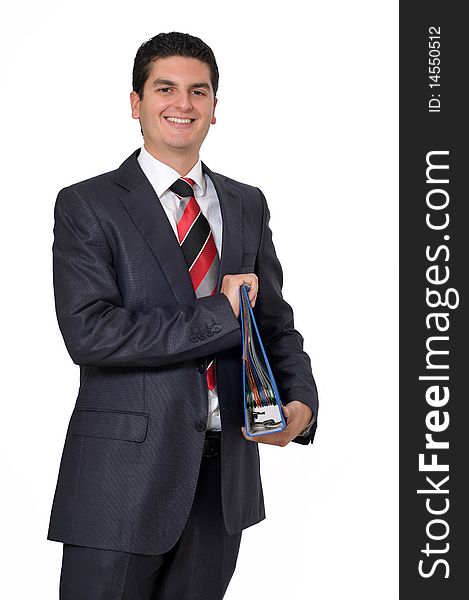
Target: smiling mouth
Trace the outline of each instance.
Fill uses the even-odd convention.
[[[184,124],[189,124],[195,120],[195,119],[186,118],[170,117],[163,117],[167,120],[173,123]]]

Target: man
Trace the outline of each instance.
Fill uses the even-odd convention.
[[[211,49],[199,39],[182,33],[159,34],[141,46],[135,58],[131,99],[132,117],[139,120],[145,144],[116,170],[61,190],[56,201],[53,255],[56,310],[61,331],[72,360],[80,366],[80,388],[67,434],[51,516],[48,539],[64,542],[60,591],[62,600],[117,600],[222,599],[234,571],[243,529],[265,519],[257,443],[284,445],[293,440],[307,445],[313,439],[317,413],[317,396],[308,356],[303,352],[301,335],[294,329],[291,307],[281,298],[282,273],[272,242],[267,204],[260,190],[212,172],[200,161],[199,150],[215,117],[218,69]],[[280,391],[287,423],[284,431],[251,438],[244,432],[238,288],[245,282],[250,285],[249,296]]]

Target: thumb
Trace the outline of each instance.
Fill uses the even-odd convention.
[[[290,415],[290,409],[287,405],[283,405],[282,408],[282,409],[284,416],[288,418]]]

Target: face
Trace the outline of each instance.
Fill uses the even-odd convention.
[[[211,124],[215,123],[214,111],[216,103],[210,77],[210,67],[196,58],[174,56],[158,59],[152,63],[152,69],[145,83],[142,100],[135,92],[131,93],[132,117],[140,120],[147,150],[162,160],[174,154],[183,155],[197,159],[200,147],[207,134]]]

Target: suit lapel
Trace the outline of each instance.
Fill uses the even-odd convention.
[[[229,183],[226,177],[213,172],[202,162],[203,172],[209,176],[213,183],[220,203],[223,225],[221,261],[217,289],[219,293],[224,275],[229,274],[238,274],[242,261],[243,244],[242,229],[242,212],[241,199],[237,192]]]
[[[121,165],[117,172],[116,183],[128,191],[120,199],[134,223],[147,243],[164,274],[178,303],[183,304],[192,303],[196,297],[185,261],[174,232],[158,197],[142,170],[137,160],[139,149]],[[238,274],[242,261],[242,215],[241,198],[224,176],[214,173],[202,163],[203,172],[209,176],[213,183],[219,199],[223,223],[222,246],[222,254],[217,289],[219,293],[224,274]]]
[[[165,276],[177,302],[181,304],[192,303],[196,297],[183,255],[173,230],[159,199],[149,181],[146,177],[137,161],[139,149],[127,159],[117,171],[116,182],[128,191],[120,199],[134,223],[147,243]]]

